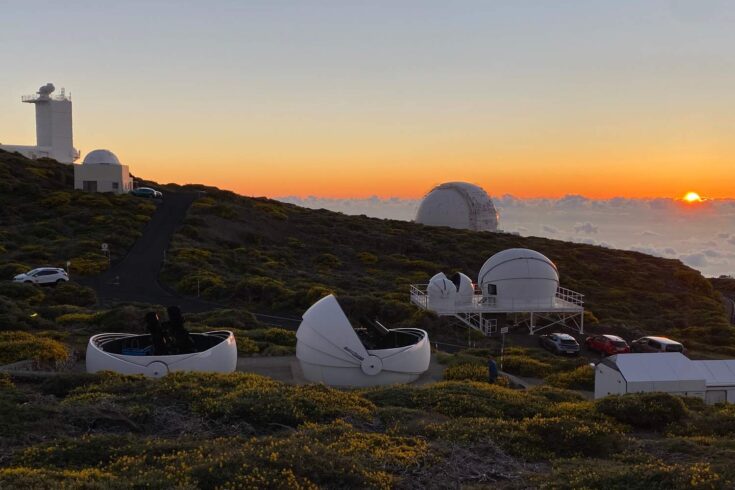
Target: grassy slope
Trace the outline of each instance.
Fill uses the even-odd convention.
[[[196,290],[197,278],[205,296],[262,310],[276,310],[297,314],[327,291],[335,291],[351,316],[370,315],[392,322],[407,322],[416,311],[408,304],[408,284],[425,282],[436,272],[452,273],[455,269],[475,276],[484,261],[494,253],[509,247],[525,247],[537,250],[552,258],[559,267],[563,286],[586,294],[586,307],[607,329],[632,336],[647,333],[664,333],[685,339],[690,345],[706,350],[716,345],[725,354],[735,343],[735,336],[725,317],[719,295],[701,274],[677,261],[631,252],[533,237],[520,237],[507,234],[480,233],[444,228],[426,227],[412,223],[345,215],[324,210],[311,210],[260,198],[248,198],[215,189],[207,189],[208,197],[198,200],[190,210],[186,225],[175,237],[164,279],[181,291],[191,293]]]
[[[153,203],[132,197],[107,194],[92,194],[73,190],[73,167],[48,160],[32,160],[0,150],[0,279],[9,279],[17,272],[38,266],[65,266],[66,261],[71,260],[71,274],[93,273],[107,267],[107,260],[100,252],[101,243],[109,243],[113,260],[125,254],[139,236],[155,209]]]
[[[577,393],[545,387],[522,392],[478,382],[444,382],[423,387],[399,386],[350,391],[335,390],[319,385],[292,386],[252,374],[176,373],[159,380],[113,375],[67,375],[41,380],[28,376],[9,377],[0,375],[0,487],[14,488],[378,488],[447,488],[484,483],[496,488],[543,488],[708,489],[731,488],[735,473],[732,462],[735,445],[735,412],[732,405],[707,408],[701,401],[662,394],[645,394],[585,402]]]

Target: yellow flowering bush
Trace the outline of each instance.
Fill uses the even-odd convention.
[[[70,354],[68,348],[63,344],[50,338],[32,334],[27,332],[17,331],[0,331],[0,365],[7,364],[28,359],[41,364],[48,365],[55,365],[68,359]]]

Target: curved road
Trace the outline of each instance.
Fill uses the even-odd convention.
[[[160,283],[159,279],[165,252],[169,248],[173,235],[183,226],[187,211],[198,195],[197,193],[167,192],[140,237],[122,260],[113,265],[111,269],[93,278],[80,280],[80,282],[95,289],[101,306],[111,306],[118,303],[135,302],[162,305],[178,305],[185,313],[199,312],[228,307],[230,306],[195,298],[183,296]],[[256,318],[266,324],[292,329],[296,329],[300,322],[300,318],[291,318],[255,313]]]
[[[138,239],[125,257],[106,272],[83,282],[96,290],[99,303],[106,306],[122,302],[136,302],[167,305],[179,304],[183,311],[197,312],[222,307],[194,298],[182,297],[160,283],[159,278],[163,263],[164,255],[169,246],[173,236],[183,224],[188,208],[197,197],[197,193],[181,193],[167,192],[143,231],[143,235]]]

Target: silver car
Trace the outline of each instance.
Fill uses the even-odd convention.
[[[69,281],[68,273],[64,269],[60,268],[42,267],[44,268],[38,268],[22,274],[16,275],[13,279],[14,282],[35,284],[40,285],[51,285]]]
[[[565,354],[578,355],[580,351],[580,347],[575,338],[570,335],[563,333],[550,333],[552,334],[542,335],[539,338],[539,342],[540,346],[548,350],[557,354]]]

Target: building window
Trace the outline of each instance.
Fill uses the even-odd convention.
[[[97,181],[85,181],[87,180],[83,181],[83,190],[86,192],[97,192]]]
[[[112,185],[112,189],[115,190],[115,191],[119,189],[119,183],[117,182],[113,182]]]

